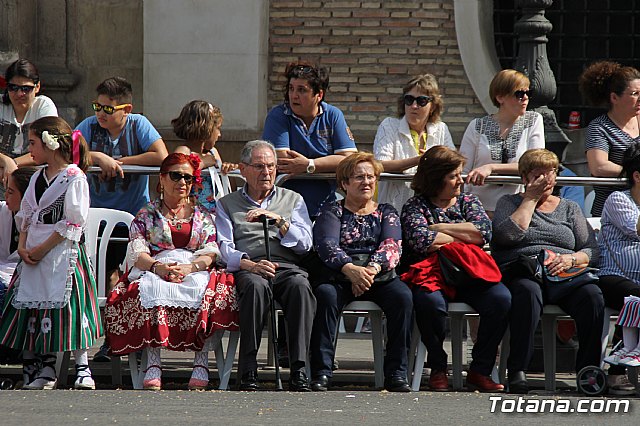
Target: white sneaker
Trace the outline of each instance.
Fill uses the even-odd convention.
[[[626,374],[621,375],[609,375],[607,378],[607,382],[609,389],[609,393],[616,395],[631,395],[635,394],[636,387],[630,382]]]
[[[29,390],[50,390],[55,389],[57,383],[57,379],[52,379],[48,377],[39,377],[30,383],[23,385],[22,389]]]
[[[618,362],[619,365],[622,365],[630,367],[636,367],[640,366],[640,352],[634,350],[634,351],[630,352],[625,356],[621,358]]]
[[[611,365],[618,365],[621,359],[625,357],[630,351],[628,351],[622,346],[618,349],[613,351],[610,355],[605,357],[603,361]]]
[[[78,376],[74,384],[74,389],[79,390],[95,390],[95,383],[92,377],[90,376]]]

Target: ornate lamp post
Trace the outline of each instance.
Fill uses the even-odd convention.
[[[553,0],[517,0],[516,5],[522,9],[522,17],[514,24],[514,31],[518,36],[518,55],[516,61],[515,68],[528,76],[531,82],[530,89],[534,92],[528,107],[540,113],[544,118],[546,146],[561,158],[567,144],[571,142],[558,125],[555,114],[547,105],[555,98],[557,89],[554,75],[550,68],[546,50],[548,40],[546,36],[553,28],[551,22],[545,18],[545,9],[552,5]]]

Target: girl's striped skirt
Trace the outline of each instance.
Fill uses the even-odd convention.
[[[69,351],[91,347],[102,332],[97,289],[94,275],[87,256],[84,244],[80,242],[78,258],[74,271],[72,291],[69,302],[61,309],[15,309],[12,304],[16,292],[15,283],[21,269],[19,264],[13,276],[5,297],[0,324],[0,344],[13,348],[43,353]]]

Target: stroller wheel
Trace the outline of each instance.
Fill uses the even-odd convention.
[[[605,393],[607,385],[607,378],[605,372],[600,368],[596,366],[588,366],[581,369],[576,378],[577,387],[580,392],[588,396],[598,396]]]
[[[14,382],[9,378],[5,378],[7,379],[1,379],[0,384],[0,390],[9,390],[13,389],[14,385]]]

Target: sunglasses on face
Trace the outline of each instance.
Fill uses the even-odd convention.
[[[179,182],[183,178],[186,184],[190,184],[194,181],[194,176],[189,174],[185,174],[178,172],[172,171],[167,173],[170,179],[175,182]]]
[[[421,96],[415,97],[411,95],[407,94],[403,96],[404,104],[407,106],[412,106],[415,101],[419,107],[424,107],[429,103],[433,101],[433,97],[429,96]]]
[[[28,94],[32,92],[36,87],[35,85],[18,85],[10,83],[8,83],[7,86],[7,90],[10,92],[16,92],[20,90],[23,94]]]
[[[115,106],[105,105],[95,102],[91,104],[94,111],[97,112],[103,110],[106,114],[111,115],[116,111],[122,109],[127,108],[125,107],[130,106],[132,105],[128,103]]]
[[[518,90],[514,92],[514,96],[519,100],[523,100],[525,95],[529,98],[531,97],[532,93],[532,91],[530,90]]]

